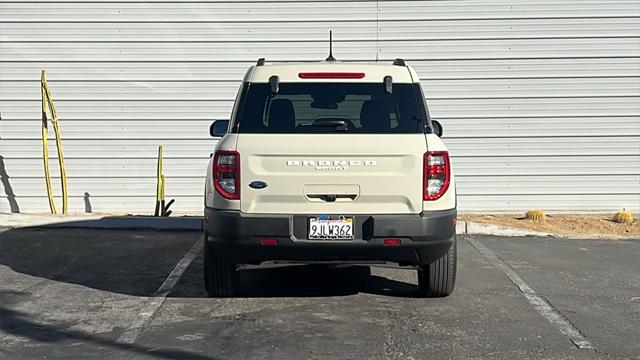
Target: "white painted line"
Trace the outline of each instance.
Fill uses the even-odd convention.
[[[142,332],[144,328],[150,321],[157,311],[163,304],[167,296],[173,289],[185,271],[194,259],[200,252],[203,246],[203,240],[198,238],[188,252],[182,257],[161,285],[146,302],[127,329],[120,335],[116,341],[117,343],[128,344],[134,343]]]
[[[531,305],[535,308],[542,317],[555,326],[566,336],[580,349],[594,349],[594,347],[570,321],[559,312],[546,300],[535,292],[514,270],[494,253],[477,240],[471,237],[467,237],[466,240],[478,251],[493,263],[494,266],[503,272],[528,300]]]

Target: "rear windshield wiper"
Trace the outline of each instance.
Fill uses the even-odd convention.
[[[311,126],[316,127],[335,127],[337,131],[338,130],[345,131],[347,130],[347,124],[345,120],[337,119],[328,119],[324,120],[317,120],[312,123]]]

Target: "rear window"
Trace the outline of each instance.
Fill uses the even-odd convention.
[[[383,83],[280,83],[277,94],[271,93],[270,84],[244,84],[240,107],[236,115],[234,131],[242,133],[360,133],[366,134],[385,133],[422,133],[425,114],[418,84],[393,84],[392,93],[386,93]]]

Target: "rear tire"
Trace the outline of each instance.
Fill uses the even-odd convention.
[[[211,250],[208,245],[208,236],[205,232],[205,243],[203,248],[204,266],[204,282],[206,291],[210,297],[231,297],[235,295],[238,289],[239,277],[236,265],[232,263],[225,258]]]
[[[418,274],[419,292],[422,297],[445,297],[449,295],[453,292],[455,286],[457,253],[457,242],[454,236],[453,243],[447,253],[432,263],[420,266],[417,272]]]

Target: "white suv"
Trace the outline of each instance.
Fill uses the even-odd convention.
[[[443,130],[438,122],[430,119],[417,74],[399,58],[391,64],[367,64],[331,62],[266,65],[262,58],[246,74],[237,96],[230,120],[214,121],[210,130],[212,136],[221,137],[209,162],[205,190],[205,217],[204,278],[207,292],[212,296],[234,296],[238,287],[238,269],[243,265],[279,262],[312,263],[392,263],[417,269],[420,294],[427,297],[447,296],[453,291],[456,271],[456,190],[447,150],[439,138]]]

